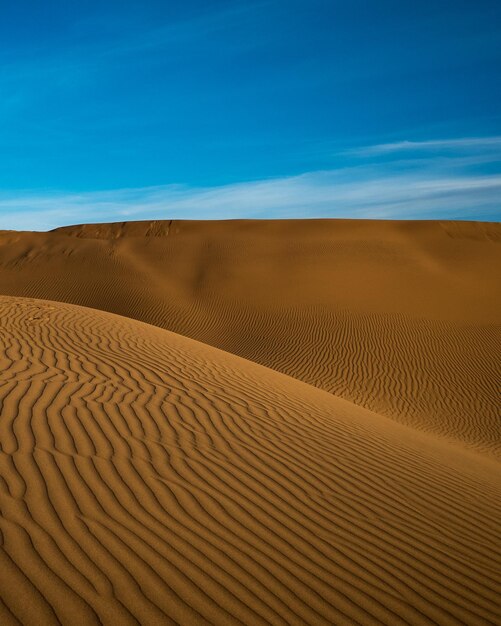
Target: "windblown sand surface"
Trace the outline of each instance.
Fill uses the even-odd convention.
[[[501,226],[495,224],[320,222],[145,223],[76,227],[49,233],[0,233],[0,295],[0,318],[0,624],[27,624],[497,624],[501,623],[501,498],[499,390],[499,279]]]
[[[449,439],[501,456],[501,429],[499,421],[499,372],[501,301],[500,291],[501,225],[490,223],[352,221],[346,220],[295,220],[287,221],[168,222],[139,222],[69,227],[49,233],[0,233],[0,294],[34,297],[78,304],[127,316],[185,335],[282,372],[416,428],[432,431]]]

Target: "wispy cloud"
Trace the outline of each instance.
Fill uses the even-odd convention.
[[[501,136],[492,136],[488,137],[474,137],[451,139],[439,139],[420,141],[415,141],[407,140],[390,143],[386,143],[378,144],[347,150],[346,153],[361,156],[370,156],[402,152],[419,152],[451,151],[492,150],[501,151]]]
[[[0,225],[2,229],[47,230],[61,225],[84,222],[119,221],[138,219],[202,219],[345,217],[360,218],[417,219],[447,218],[454,219],[500,219],[501,176],[459,177],[436,179],[410,175],[379,177],[377,171],[365,172],[365,176],[348,170],[343,172],[314,172],[295,177],[200,189],[171,186],[116,190],[82,194],[23,196],[0,199]]]
[[[446,163],[440,156],[424,159],[418,158],[403,167],[399,158],[368,162],[361,158],[359,163],[350,161],[350,166],[330,170],[310,172],[295,176],[276,178],[211,187],[192,187],[180,185],[164,185],[151,187],[118,189],[83,193],[42,192],[34,193],[13,192],[0,194],[0,229],[46,230],[71,223],[156,219],[291,218],[336,217],[398,219],[472,219],[501,220],[501,157],[498,153],[483,154],[491,166],[488,174],[483,168],[482,173],[464,157],[478,153],[482,144],[485,152],[501,144],[499,137],[414,142],[429,149],[435,146],[446,147],[453,151]],[[382,144],[378,146],[407,146],[407,141],[394,144]],[[390,148],[387,153],[399,152],[400,148]]]

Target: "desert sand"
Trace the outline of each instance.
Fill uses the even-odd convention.
[[[501,225],[483,223],[308,220],[304,221],[146,222],[68,227],[47,233],[0,232],[0,624],[501,624],[501,430],[499,399]]]

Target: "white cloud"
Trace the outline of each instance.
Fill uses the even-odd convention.
[[[501,216],[501,173],[499,169],[500,155],[487,153],[494,146],[497,150],[501,145],[501,137],[488,137],[411,142],[414,150],[416,145],[424,149],[452,148],[452,153],[446,158],[439,154],[424,159],[420,156],[402,161],[398,157],[324,171],[310,172],[295,176],[238,183],[214,187],[192,187],[177,185],[119,189],[82,193],[43,192],[39,193],[5,192],[0,195],[0,229],[46,230],[67,224],[150,219],[306,218],[323,217],[410,219],[458,219],[499,220]],[[364,156],[375,150],[392,154],[406,148],[408,141],[367,147]],[[490,163],[488,170],[478,167],[479,162]]]
[[[445,218],[494,219],[501,214],[501,175],[437,178],[414,173],[381,177],[379,172],[355,171],[349,169],[340,171],[314,172],[294,177],[228,185],[214,188],[194,188],[170,186],[114,190],[81,194],[49,194],[0,198],[0,228],[8,229],[47,230],[61,225],[84,222],[118,221],[138,219],[196,219],[328,217],[381,218]]]
[[[491,136],[487,137],[472,137],[453,139],[443,139],[420,141],[412,141],[408,140],[390,143],[377,144],[353,149],[346,151],[346,153],[361,156],[369,156],[394,153],[399,152],[422,151],[444,151],[453,150],[458,151],[485,150],[485,149],[501,151],[501,136]]]

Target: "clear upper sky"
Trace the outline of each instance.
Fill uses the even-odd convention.
[[[159,218],[288,217],[435,217],[499,219],[501,212],[501,2],[497,0],[274,0],[252,1],[205,0],[33,1],[0,2],[0,228],[43,229],[74,222]]]

